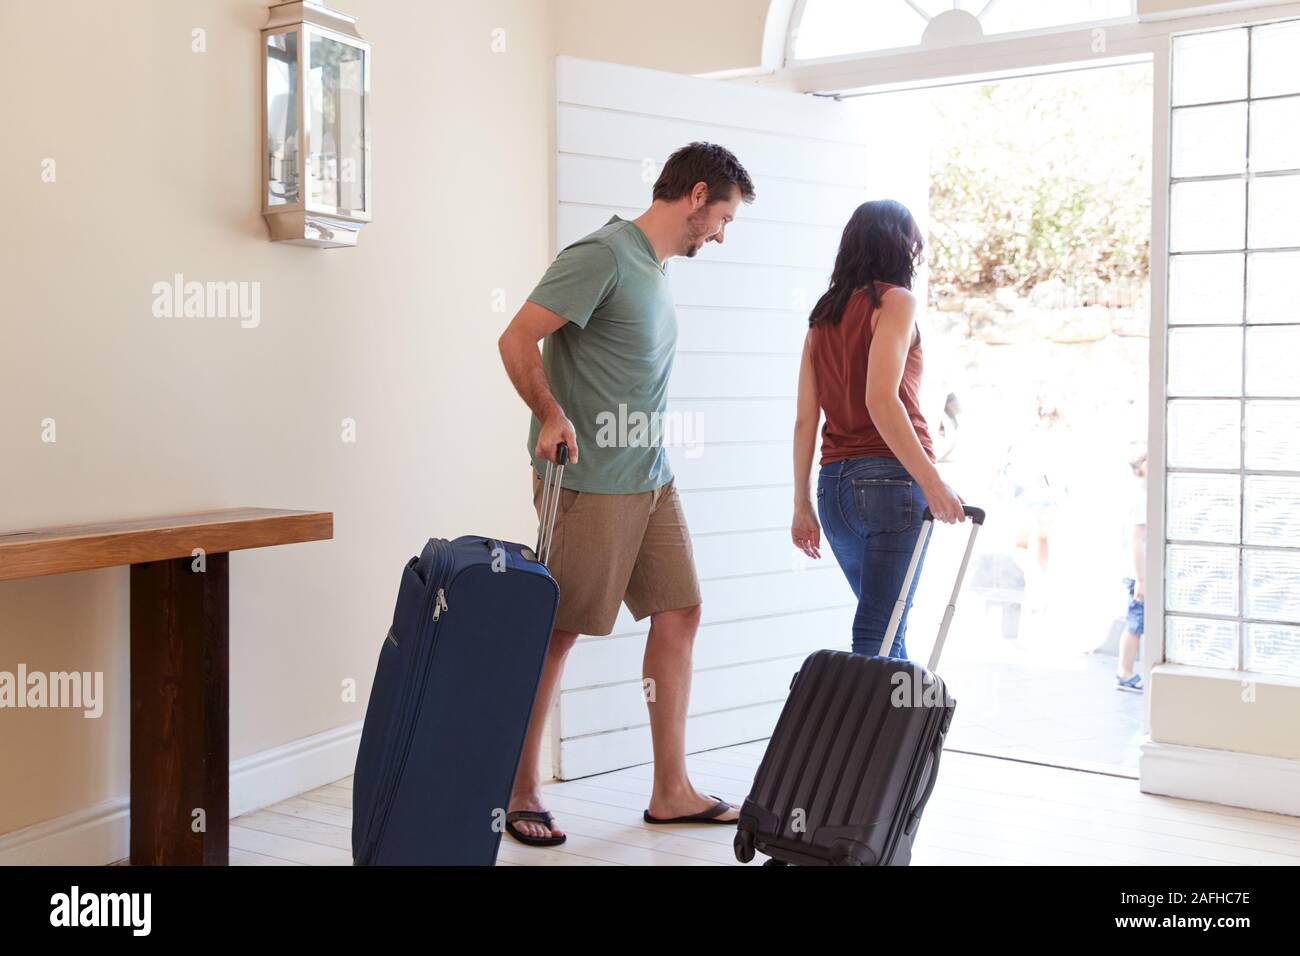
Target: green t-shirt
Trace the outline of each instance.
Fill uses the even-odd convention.
[[[646,234],[633,223],[614,215],[605,226],[562,250],[528,298],[569,321],[543,341],[543,365],[554,396],[575,427],[580,461],[567,467],[562,486],[579,491],[624,494],[644,492],[665,484],[673,477],[662,440],[669,434],[665,419],[667,390],[677,338],[676,315],[666,276]],[[533,415],[528,440],[529,454],[536,446],[541,422]],[[545,460],[533,458],[534,468],[544,474]]]

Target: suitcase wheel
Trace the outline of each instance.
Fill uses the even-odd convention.
[[[786,861],[779,860],[775,858],[770,858],[761,865],[766,866],[790,866]]]
[[[745,830],[738,830],[733,845],[736,857],[740,863],[748,863],[754,858],[755,854],[753,833]]]

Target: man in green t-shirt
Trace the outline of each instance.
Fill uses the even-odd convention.
[[[533,413],[527,447],[532,457],[534,503],[540,508],[540,471],[565,442],[569,454],[549,556],[549,567],[560,587],[559,608],[507,814],[507,831],[529,845],[556,845],[566,838],[541,802],[539,759],[543,726],[555,695],[565,659],[579,634],[610,635],[622,602],[637,620],[651,617],[643,668],[655,759],[653,789],[645,821],[735,824],[738,808],[691,785],[685,766],[685,734],[693,640],[699,623],[701,598],[688,530],[664,446],[667,390],[678,328],[664,263],[673,256],[694,256],[710,241],[720,242],[740,203],[754,200],[753,182],[733,154],[716,144],[691,143],[668,158],[654,187],[652,205],[633,221],[612,216],[603,227],[562,250],[499,340],[508,376]]]

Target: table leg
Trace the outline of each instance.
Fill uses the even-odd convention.
[[[131,865],[224,865],[228,864],[229,798],[229,604],[228,553],[206,554],[206,570],[194,571],[191,557],[131,565],[130,577],[131,765],[130,792]]]

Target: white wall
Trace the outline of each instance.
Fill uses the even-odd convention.
[[[0,84],[7,92],[0,171],[10,212],[0,274],[4,338],[0,353],[0,530],[243,505],[329,509],[335,512],[335,541],[236,554],[231,559],[231,759],[360,720],[403,563],[430,534],[490,533],[530,541],[532,518],[525,456],[526,413],[501,369],[494,341],[548,262],[551,23],[545,5],[528,0],[396,4],[366,0],[341,2],[374,46],[374,219],[355,249],[327,251],[268,243],[259,205],[259,35],[267,5],[259,0],[217,0],[43,3],[13,0],[0,4]],[[65,711],[0,710],[0,833],[126,795],[128,783],[127,571],[114,569],[0,585],[0,670],[104,670],[107,710],[99,721]],[[179,271],[189,279],[261,282],[261,326],[242,330],[235,320],[157,319],[151,315],[151,285]],[[41,419],[57,421],[57,444],[41,443]],[[357,420],[357,443],[339,440],[343,417]],[[206,29],[207,53],[191,53],[191,30]],[[506,53],[490,52],[491,29],[506,30]],[[339,699],[344,679],[358,682],[358,703]],[[57,182],[41,182],[42,160],[55,159]],[[499,288],[506,311],[491,308]]]
[[[662,0],[647,4],[637,0],[545,0],[555,14],[556,53],[578,57],[690,74],[752,68],[761,64],[763,33],[770,0],[709,0],[708,4],[689,0]]]

